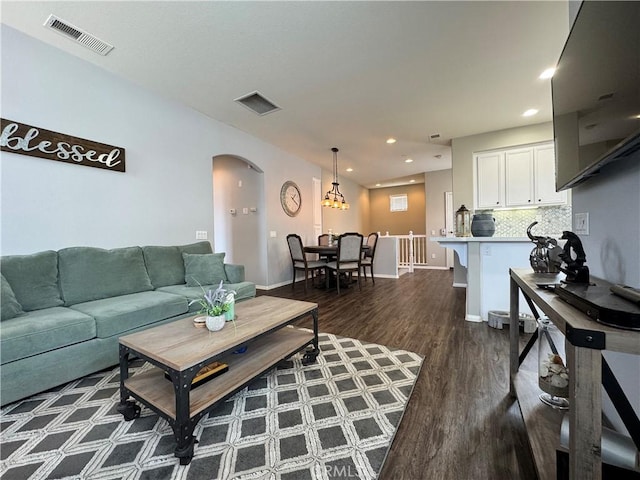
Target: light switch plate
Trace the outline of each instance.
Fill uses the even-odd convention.
[[[574,216],[574,233],[579,234],[585,235],[589,235],[589,213],[588,212],[584,213],[576,213]]]
[[[208,234],[207,231],[196,231],[196,236],[194,237],[198,240],[205,240],[208,238]]]

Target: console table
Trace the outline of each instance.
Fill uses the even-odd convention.
[[[539,284],[559,283],[562,277],[545,274],[535,274],[531,269],[510,269],[510,307],[511,325],[518,325],[520,291],[537,317],[537,306],[565,336],[565,348],[569,373],[569,425],[570,429],[569,450],[569,479],[574,480],[600,480],[602,476],[601,446],[602,424],[602,402],[601,393],[603,362],[602,349],[640,355],[640,332],[609,327],[598,323],[564,301],[553,292],[539,288]],[[520,354],[519,348],[519,329],[510,327],[510,393],[518,398],[525,423],[539,479],[556,479],[556,450],[559,445],[561,414],[538,401],[537,395],[531,392],[537,388],[537,360],[526,359],[529,346]]]

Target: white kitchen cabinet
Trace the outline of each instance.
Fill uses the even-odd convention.
[[[476,208],[480,209],[485,208],[491,209],[504,206],[504,152],[489,152],[475,155],[477,195]]]
[[[567,204],[567,190],[557,192],[555,186],[555,152],[553,143],[534,147],[534,161],[535,183],[534,197],[536,205],[542,205]]]
[[[505,206],[509,207],[514,206],[531,205],[534,200],[534,152],[532,148],[524,148],[505,151]]]
[[[478,153],[474,157],[474,163],[476,183],[475,209],[489,209],[544,205],[559,205],[567,203],[567,191],[555,192],[555,156],[553,143],[540,144],[496,151]]]

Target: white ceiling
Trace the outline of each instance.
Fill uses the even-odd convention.
[[[90,1],[1,2],[2,22],[162,95],[179,101],[209,116],[247,132],[326,169],[332,171],[332,146],[339,147],[339,174],[367,187],[415,178],[417,182],[424,181],[421,172],[451,168],[450,139],[458,137],[552,120],[550,81],[537,79],[540,72],[557,61],[568,33],[568,7],[566,1],[510,2],[293,1],[283,2],[211,1],[190,2]],[[103,57],[42,25],[51,13],[115,46],[112,52]],[[282,109],[260,117],[233,100],[257,90]],[[539,115],[526,118],[520,115],[529,108],[540,109]],[[394,146],[384,143],[390,135],[398,140]],[[430,141],[430,134],[441,134],[440,141]]]

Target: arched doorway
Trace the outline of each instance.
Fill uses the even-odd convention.
[[[266,216],[264,206],[264,174],[256,165],[241,157],[233,155],[218,155],[213,157],[212,168],[213,196],[213,244],[216,252],[225,252],[225,262],[245,265],[245,280],[264,286],[267,282],[266,227]]]

